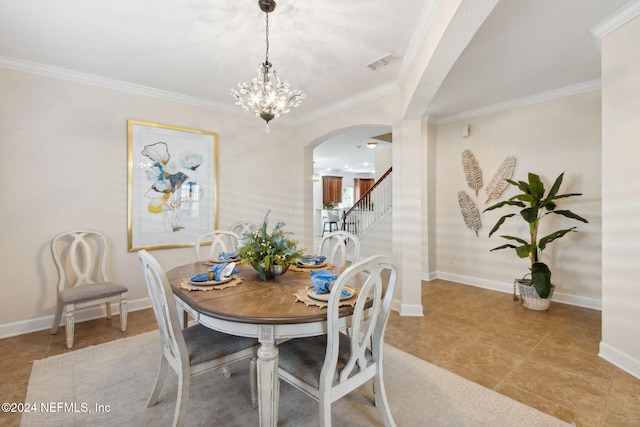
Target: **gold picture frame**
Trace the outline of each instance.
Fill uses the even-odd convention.
[[[218,133],[128,119],[128,252],[193,246],[199,235],[217,228],[218,220],[217,156],[218,150]]]

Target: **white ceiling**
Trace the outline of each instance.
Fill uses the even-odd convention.
[[[234,102],[229,90],[238,83],[252,80],[265,54],[265,18],[254,0],[221,1],[187,0],[178,1],[126,0],[101,1],[89,0],[3,0],[0,4],[0,67],[19,69],[165,96],[232,113],[245,114]],[[278,6],[270,16],[270,60],[281,78],[307,94],[301,105],[279,120],[286,124],[296,124],[397,89],[401,84],[436,4],[450,0],[380,0],[368,1],[320,0],[278,0]],[[630,0],[501,0],[456,62],[424,112],[432,122],[446,121],[466,112],[542,93],[597,81],[600,76],[600,55],[598,43],[589,30],[626,4]],[[349,140],[347,134],[328,142],[328,153],[335,154],[343,147],[338,168],[370,161],[363,154],[373,151],[355,147],[365,145],[368,137],[389,131],[359,129]],[[378,71],[372,71],[365,65],[390,53],[398,55],[402,60]],[[462,0],[472,8],[476,0]]]

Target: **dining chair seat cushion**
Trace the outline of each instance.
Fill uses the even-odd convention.
[[[257,339],[226,334],[206,327],[200,324],[196,324],[183,330],[183,334],[186,344],[188,350],[190,365],[198,364],[219,358],[253,346],[258,344]]]
[[[319,381],[321,377],[321,372],[325,359],[327,344],[327,335],[321,335],[312,337],[291,339],[284,342],[278,346],[279,352],[279,367],[313,387],[319,389]],[[350,345],[350,339],[346,334],[340,333],[339,353],[336,372],[333,379],[334,383],[338,381],[338,374],[346,365],[349,359]],[[368,349],[365,353],[366,360],[371,360],[372,354]],[[359,370],[357,363],[354,368],[354,373]]]
[[[122,285],[108,282],[103,283],[96,283],[76,286],[71,288],[67,288],[59,292],[59,299],[63,304],[80,303],[103,297],[115,296],[123,293],[128,292],[128,288]]]

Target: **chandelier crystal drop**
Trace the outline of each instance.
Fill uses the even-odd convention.
[[[270,121],[289,112],[291,108],[297,107],[305,96],[300,90],[291,90],[288,83],[279,79],[275,70],[269,60],[269,13],[275,9],[276,3],[272,0],[259,0],[260,9],[266,14],[266,54],[264,63],[259,65],[257,77],[252,79],[251,83],[238,83],[239,90],[232,89],[232,93],[236,101],[236,105],[239,105],[257,117],[261,117],[266,123],[266,132],[270,131],[269,125]]]

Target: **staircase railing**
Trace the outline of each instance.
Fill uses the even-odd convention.
[[[371,188],[360,197],[349,210],[344,211],[342,219],[342,229],[350,232],[358,236],[362,236],[382,218],[389,214],[392,204],[392,168],[389,168]]]

